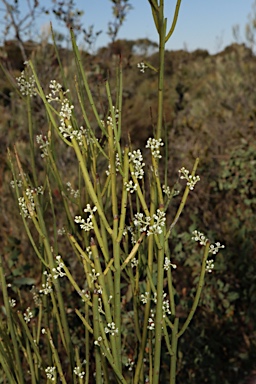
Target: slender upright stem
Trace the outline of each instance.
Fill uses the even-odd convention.
[[[175,384],[176,382],[176,375],[177,357],[178,338],[178,331],[179,319],[177,318],[175,318],[174,323],[174,328],[172,332],[171,344],[172,348],[173,354],[171,357],[171,363],[170,380],[170,384]]]

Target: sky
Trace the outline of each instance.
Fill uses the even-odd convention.
[[[248,21],[249,14],[252,14],[252,6],[255,0],[182,0],[180,10],[179,16],[176,28],[171,38],[167,44],[166,48],[170,50],[186,49],[192,51],[199,48],[208,50],[211,53],[215,53],[221,50],[234,41],[232,30],[233,25],[240,25],[242,41],[245,41],[244,27]],[[120,30],[118,38],[135,39],[142,38],[146,38],[157,42],[157,34],[155,30],[150,7],[147,0],[129,0],[133,8],[129,12],[126,20]],[[77,0],[76,3],[78,8],[84,11],[83,21],[85,28],[93,24],[95,31],[102,30],[102,34],[98,37],[96,47],[106,46],[110,41],[108,34],[107,36],[108,23],[112,18],[111,0]],[[37,27],[38,32],[52,20],[55,30],[64,31],[52,16],[43,16],[38,20]],[[168,26],[170,27],[176,3],[176,0],[165,0],[165,14],[168,20]],[[26,9],[27,0],[20,0],[20,4],[23,4],[23,13]],[[40,1],[46,6],[52,3],[50,0]]]

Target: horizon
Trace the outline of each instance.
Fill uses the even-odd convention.
[[[212,55],[224,50],[228,46],[235,42],[242,43],[246,43],[245,33],[244,32],[248,17],[252,12],[253,0],[213,0],[208,0],[202,4],[202,0],[182,0],[179,15],[175,31],[166,45],[166,49],[170,51],[184,50],[192,52],[198,49],[206,50]],[[129,0],[133,8],[128,12],[127,17],[117,36],[117,40],[134,40],[146,38],[153,42],[157,42],[157,34],[155,30],[150,7],[146,0]],[[85,28],[89,28],[90,25],[94,25],[94,33],[100,30],[104,31],[99,35],[94,47],[95,51],[102,47],[106,47],[111,41],[107,34],[108,22],[112,20],[112,3],[108,0],[96,0],[92,1],[86,0],[81,4],[76,0],[77,8],[81,9],[85,12],[82,18]],[[36,24],[37,32],[32,35],[39,39],[49,28],[49,23],[52,22],[53,29],[58,32],[67,34],[67,29],[59,24],[52,15],[40,15]],[[165,1],[165,14],[168,19],[168,27],[170,28],[175,7],[177,1]],[[241,36],[237,42],[233,35],[232,28],[237,25],[240,27]],[[27,4],[23,1],[21,10],[21,14],[25,14]],[[46,7],[50,7],[52,1],[46,0],[42,3]],[[79,45],[81,45],[81,38],[78,38]]]

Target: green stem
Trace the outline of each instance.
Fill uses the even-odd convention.
[[[59,356],[58,352],[54,344],[51,334],[50,329],[46,329],[48,338],[51,348],[54,357],[55,365],[56,363],[57,368],[61,381],[63,384],[67,384],[64,373],[63,372]]]
[[[175,29],[178,17],[180,7],[181,3],[181,0],[177,0],[176,7],[175,6],[175,11],[173,20],[172,25],[169,32],[168,33],[165,39],[165,42],[167,42],[173,33]]]
[[[155,339],[154,362],[153,379],[152,384],[159,384],[160,362],[161,356],[162,334],[163,312],[162,308],[163,302],[163,286],[164,270],[163,266],[164,262],[164,232],[158,236],[161,245],[162,243],[162,248],[158,250],[157,261],[157,300],[155,320]]]
[[[96,194],[94,190],[94,188],[90,179],[89,173],[88,171],[81,152],[79,148],[78,144],[75,139],[72,139],[72,143],[77,157],[79,162],[80,168],[81,168],[85,183],[86,187],[94,205],[97,207],[97,211],[103,222],[107,231],[111,236],[112,234],[112,230],[108,223],[103,210],[102,209],[100,205]]]
[[[159,16],[159,61],[158,84],[158,117],[157,122],[156,139],[162,138],[161,137],[162,132],[163,116],[163,102],[164,82],[164,70],[165,48],[165,42],[166,24],[167,22],[165,18],[164,20],[163,5],[160,5]]]
[[[94,343],[96,342],[100,343],[100,334],[99,321],[98,300],[98,294],[96,290],[94,290],[93,297],[93,325],[94,339]],[[96,384],[102,384],[102,380],[101,359],[101,353],[100,348],[99,346],[95,344],[94,351],[95,349],[95,353],[96,373]]]
[[[210,244],[208,241],[205,247],[202,263],[202,266],[198,284],[196,294],[189,314],[186,320],[181,329],[177,335],[178,338],[181,337],[188,327],[193,317],[195,312],[198,305],[202,290],[204,283],[204,279],[206,268],[206,261],[208,257]]]
[[[166,242],[167,241],[170,235],[173,228],[176,224],[185,206],[190,190],[189,186],[186,186],[181,202],[179,207],[177,211],[174,219],[170,226],[165,238]],[[191,175],[194,176],[199,162],[199,158],[198,157],[195,161]]]
[[[0,281],[1,283],[4,302],[5,309],[8,323],[8,327],[10,331],[12,341],[13,345],[15,360],[15,369],[17,377],[17,382],[20,384],[24,384],[24,378],[22,364],[21,365],[20,351],[17,340],[17,335],[15,331],[14,322],[14,321],[11,315],[11,311],[10,308],[6,282],[4,272],[3,270],[2,257],[0,253]]]
[[[84,64],[82,61],[80,53],[76,43],[74,34],[72,30],[73,29],[70,30],[71,34],[71,38],[74,52],[78,68],[80,73],[82,77],[83,83],[84,86],[92,109],[95,117],[99,126],[107,137],[107,133],[105,128],[104,127],[100,118],[91,93],[87,80],[84,70]]]
[[[179,319],[177,318],[175,318],[174,323],[174,329],[172,330],[172,334],[171,345],[173,354],[171,357],[171,365],[170,370],[171,368],[170,375],[170,384],[175,384],[176,382],[176,373],[177,359],[177,355],[178,337],[178,331]]]
[[[28,122],[29,133],[30,143],[30,157],[32,172],[34,185],[37,185],[37,174],[35,164],[35,152],[34,143],[33,126],[32,117],[31,104],[31,100],[30,96],[27,96],[27,104]]]

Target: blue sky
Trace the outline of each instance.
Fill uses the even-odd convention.
[[[182,0],[179,18],[175,32],[167,45],[168,49],[176,50],[185,48],[191,51],[198,48],[207,49],[210,53],[214,53],[222,49],[234,41],[232,33],[232,27],[237,24],[241,27],[241,34],[244,40],[244,31],[248,16],[252,11],[252,5],[255,0]],[[145,37],[157,42],[157,35],[155,31],[150,8],[147,0],[130,0],[133,8],[129,13],[125,22],[118,36],[120,38],[135,39]],[[78,8],[83,9],[85,13],[83,19],[85,27],[94,24],[95,31],[99,30],[103,30],[97,41],[97,47],[106,45],[109,41],[107,34],[108,24],[112,17],[111,2],[108,0],[76,0]],[[175,7],[176,0],[165,0],[165,13],[170,25]],[[38,30],[40,30],[40,26],[48,23],[52,18],[48,16],[43,16],[38,23]],[[60,27],[52,17],[53,24],[56,29],[62,31]],[[41,2],[46,6],[50,4],[50,0],[46,0]],[[26,0],[21,0],[21,4],[23,3],[25,8]]]

